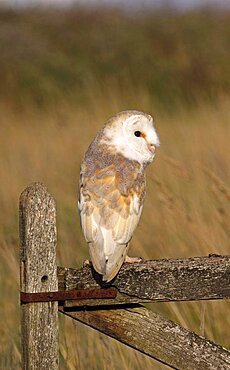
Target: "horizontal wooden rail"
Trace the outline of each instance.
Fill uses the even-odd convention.
[[[175,259],[146,261],[131,264],[127,263],[123,265],[118,275],[109,285],[117,288],[118,292],[116,299],[108,300],[98,300],[70,301],[66,302],[66,306],[87,306],[98,305],[147,302],[148,301],[176,301],[195,300],[218,299],[225,299],[230,298],[230,256],[211,255],[207,257],[198,257],[183,259]],[[63,290],[68,289],[80,289],[97,288],[101,286],[100,276],[93,271],[92,267],[88,266],[80,269],[64,268],[58,266],[58,273],[59,289]],[[103,287],[107,286],[104,283]]]
[[[186,370],[230,370],[230,351],[205,339],[165,318],[140,306],[141,307],[131,308],[104,309],[98,310],[94,309],[86,310],[81,310],[66,312],[63,307],[59,307],[59,311],[70,317],[90,326],[91,327],[100,331],[105,334],[162,362],[175,369]]]

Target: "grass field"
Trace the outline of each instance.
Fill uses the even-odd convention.
[[[181,14],[161,13],[146,15],[136,19],[119,12],[102,9],[91,13],[80,9],[70,13],[24,11],[20,13],[1,11],[0,18],[2,28],[0,44],[4,46],[0,64],[1,70],[0,103],[0,194],[1,213],[0,218],[0,292],[1,296],[0,315],[0,369],[20,369],[19,267],[18,256],[18,198],[23,189],[33,181],[43,181],[57,201],[58,231],[58,264],[65,266],[81,266],[83,260],[88,257],[88,251],[80,230],[76,209],[79,168],[82,155],[98,129],[108,117],[123,109],[138,109],[146,111],[154,115],[161,143],[155,162],[147,169],[147,196],[141,221],[132,241],[130,254],[150,259],[175,258],[206,255],[210,253],[229,254],[230,173],[229,168],[230,159],[229,140],[230,136],[229,69],[227,59],[230,49],[227,45],[229,13],[209,11]],[[166,367],[96,332],[68,319],[60,318],[60,348],[61,370],[81,369],[166,369]],[[210,301],[206,302],[163,303],[151,305],[151,309],[226,347],[230,348],[229,327],[230,323],[229,302]],[[18,42],[11,47],[10,39]]]

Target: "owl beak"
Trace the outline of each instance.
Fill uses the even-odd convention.
[[[147,146],[149,150],[152,154],[156,154],[155,153],[156,148],[154,144],[150,143],[147,143]]]

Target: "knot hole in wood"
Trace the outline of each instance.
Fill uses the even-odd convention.
[[[44,283],[48,281],[48,276],[47,275],[43,275],[41,279],[41,282]]]

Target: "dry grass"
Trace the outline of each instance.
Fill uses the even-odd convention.
[[[20,369],[19,278],[18,243],[18,198],[23,189],[33,181],[43,181],[56,199],[58,218],[58,264],[65,266],[81,266],[83,260],[88,257],[88,251],[80,230],[76,207],[79,168],[82,155],[97,130],[108,117],[122,109],[140,109],[155,115],[161,143],[155,163],[148,168],[148,188],[143,215],[131,245],[131,255],[139,255],[151,259],[197,256],[212,253],[229,254],[230,173],[229,168],[230,159],[229,142],[230,133],[229,82],[229,12],[209,10],[181,13],[159,12],[134,16],[116,10],[100,9],[88,10],[77,9],[69,12],[24,10],[20,12],[0,10],[0,45],[1,49],[0,64],[0,180],[0,270],[1,274],[0,285],[1,302],[0,309],[0,370]],[[62,317],[60,321],[60,368],[64,370],[81,369],[109,370],[162,369],[166,367],[78,323]],[[160,303],[151,305],[151,309],[164,315],[222,345],[230,347],[229,333],[230,317],[227,313],[229,309],[229,302],[208,302]]]
[[[57,200],[58,226],[58,263],[67,266],[80,266],[84,258],[89,255],[80,231],[76,208],[76,196],[80,161],[84,151],[95,133],[108,116],[126,107],[135,107],[155,114],[159,133],[162,144],[154,164],[148,168],[148,189],[143,216],[132,242],[131,254],[151,259],[196,256],[211,253],[229,254],[229,213],[230,209],[229,194],[230,173],[229,169],[230,155],[229,146],[230,128],[229,124],[230,112],[228,105],[224,100],[215,107],[201,106],[195,110],[187,111],[182,109],[172,116],[156,113],[144,93],[142,100],[138,105],[133,102],[116,99],[110,102],[104,97],[99,97],[96,105],[92,101],[87,111],[63,108],[46,114],[29,113],[19,116],[2,109],[0,128],[0,153],[2,160],[0,165],[1,191],[0,242],[0,268],[2,276],[0,288],[2,300],[0,308],[0,315],[2,322],[0,334],[1,362],[1,369],[20,368],[19,308],[18,299],[19,277],[18,264],[17,207],[19,194],[32,181],[43,181]],[[61,369],[141,369],[164,369],[165,367],[103,336],[68,319],[60,318],[60,345]],[[230,317],[226,315],[229,302],[207,302],[156,304],[150,307],[185,326],[229,348],[229,331]]]
[[[179,102],[190,106],[197,103],[202,99],[215,102],[217,95],[230,93],[229,60],[230,54],[229,41],[230,33],[229,22],[230,10],[204,9],[187,12],[154,11],[139,13],[126,12],[116,9],[98,7],[85,9],[77,7],[69,11],[28,9],[13,11],[0,10],[0,43],[1,47],[0,68],[0,99],[10,106],[16,105],[18,109],[25,109],[25,105],[33,104],[40,108],[63,102],[63,93],[72,103],[87,107],[91,95],[97,96],[102,91],[110,97],[114,97],[114,89],[118,88],[120,94],[124,95],[140,93],[143,88],[160,106],[167,110],[174,109]],[[134,81],[135,89],[130,89],[130,81]]]

